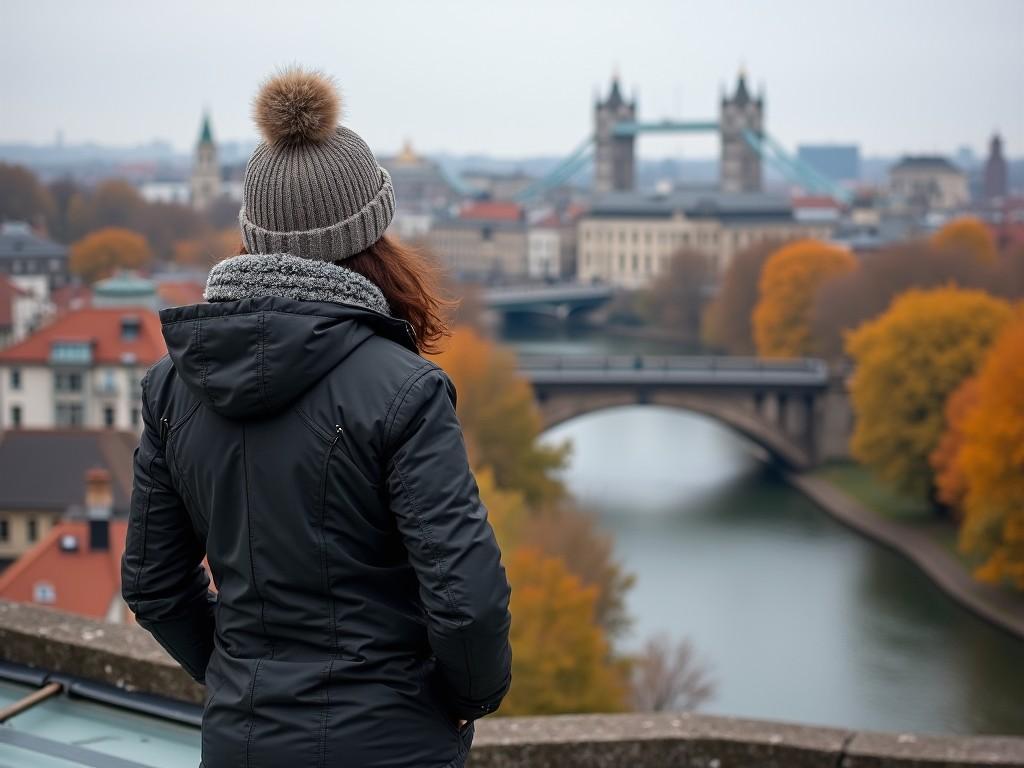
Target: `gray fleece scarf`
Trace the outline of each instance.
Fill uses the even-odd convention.
[[[305,301],[318,301],[354,304],[385,314],[390,314],[390,308],[381,290],[372,282],[353,270],[328,262],[299,257],[284,253],[269,254],[245,254],[222,260],[211,269],[203,296],[209,302],[232,301],[241,299],[273,296]]]

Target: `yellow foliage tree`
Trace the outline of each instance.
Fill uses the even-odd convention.
[[[528,504],[559,497],[563,489],[551,474],[563,466],[568,450],[565,446],[553,448],[538,443],[542,425],[529,384],[517,373],[514,353],[484,338],[472,328],[461,326],[456,328],[446,349],[435,359],[451,378],[458,392],[457,410],[466,436],[468,450],[474,466],[489,467],[493,470],[495,482],[502,488],[521,492]]]
[[[511,604],[512,685],[500,713],[510,715],[623,711],[626,707],[627,687],[624,665],[611,658],[605,634],[595,620],[596,587],[584,585],[558,558],[550,557],[533,548],[521,548],[511,554],[505,565],[512,589]]]
[[[802,240],[787,245],[774,252],[765,263],[759,282],[759,299],[753,313],[753,327],[757,354],[768,357],[797,357],[812,354],[816,351],[811,331],[811,316],[816,292],[829,278],[853,271],[857,264],[856,259],[844,249],[815,240]]]
[[[964,518],[960,533],[960,545],[965,551],[984,556],[986,561],[975,574],[985,581],[1008,582],[1024,591],[1024,311],[1018,311],[1013,321],[1009,323],[988,354],[977,378],[976,401],[963,421],[962,441],[956,462],[967,486],[963,502]]]
[[[480,497],[488,512],[488,519],[495,532],[496,538],[503,552],[511,551],[522,543],[525,527],[529,518],[522,493],[501,489],[496,485],[493,472],[489,467],[475,470]]]
[[[966,216],[957,218],[947,223],[932,236],[932,242],[936,247],[945,249],[958,250],[970,255],[977,261],[984,264],[993,264],[997,261],[998,251],[995,239],[989,227],[982,221],[976,217]]]
[[[91,233],[72,245],[70,251],[70,269],[89,283],[108,276],[118,269],[135,269],[143,266],[151,260],[152,253],[148,243],[142,235],[126,229],[114,227],[108,227]]]
[[[850,448],[855,459],[872,468],[880,478],[904,492],[922,498],[932,498],[935,484],[929,460],[943,432],[945,400],[965,379],[975,373],[994,338],[1012,314],[1008,304],[983,292],[946,287],[929,291],[910,291],[898,297],[885,313],[859,327],[847,337],[847,350],[857,365],[849,386],[857,421]]]

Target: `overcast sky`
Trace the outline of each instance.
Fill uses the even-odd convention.
[[[866,153],[950,152],[965,144],[981,153],[993,129],[1003,133],[1010,155],[1024,155],[1024,0],[628,0],[600,1],[379,0],[372,2],[169,0],[162,3],[134,0],[0,0],[0,66],[0,142],[51,143],[60,129],[67,143],[135,144],[162,138],[185,150],[196,140],[202,108],[210,108],[217,139],[254,139],[248,104],[260,80],[277,66],[293,62],[318,67],[335,76],[343,88],[345,120],[380,153],[392,152],[408,137],[419,150],[516,156],[567,153],[590,132],[592,94],[617,67],[627,88],[638,92],[641,117],[715,118],[719,88],[744,65],[753,83],[766,86],[768,131],[790,149],[802,142],[858,141]],[[642,140],[641,153],[711,155],[714,142],[680,137]]]

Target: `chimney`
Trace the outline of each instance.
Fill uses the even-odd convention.
[[[109,547],[109,537],[110,519],[112,515],[113,500],[110,474],[108,470],[101,468],[94,468],[87,471],[85,475],[86,494],[85,499],[86,513],[89,524],[89,551],[107,551]]]

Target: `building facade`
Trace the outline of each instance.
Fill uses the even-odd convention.
[[[216,146],[213,139],[210,119],[208,114],[204,115],[199,139],[196,146],[194,161],[190,182],[190,199],[193,207],[199,209],[206,209],[221,196],[221,174]]]
[[[147,368],[167,353],[157,314],[146,308],[111,307],[83,309],[66,313],[20,342],[0,351],[0,429],[32,428],[36,429],[83,428],[141,430],[141,379]]]
[[[36,232],[25,222],[8,221],[0,224],[0,273],[8,276],[21,287],[31,291],[42,300],[47,300],[50,291],[67,285],[70,281],[68,249]]]
[[[479,202],[471,204],[462,210],[458,217],[436,221],[426,238],[427,245],[438,257],[442,263],[456,278],[489,283],[521,280],[527,277],[528,228],[524,212],[521,207],[513,203],[493,202]]]
[[[764,101],[763,94],[753,98],[748,88],[745,73],[741,71],[739,75],[734,93],[731,97],[723,95],[720,102],[720,189],[726,193],[759,192],[762,188],[762,163],[760,154],[751,145],[747,137],[761,137],[764,129]]]
[[[528,231],[527,260],[527,277],[532,280],[554,281],[574,279],[576,275],[577,241],[578,220],[583,211],[574,207],[558,212],[553,212],[532,223]]]
[[[895,208],[922,212],[933,211],[952,211],[967,205],[970,200],[967,175],[943,156],[905,156],[890,169],[890,192]]]
[[[727,268],[733,254],[758,242],[807,238],[828,238],[832,227],[826,222],[797,221],[788,198],[762,193],[728,195],[713,191],[678,191],[664,195],[633,193],[612,194],[598,200],[579,221],[577,251],[577,278],[584,283],[598,281],[629,289],[645,287],[668,271],[671,256],[683,250],[700,251],[708,255],[719,275]]]

